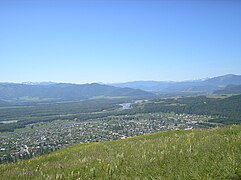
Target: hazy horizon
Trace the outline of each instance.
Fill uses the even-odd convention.
[[[133,81],[185,81],[220,76],[227,74],[241,74],[241,1],[232,0],[226,1],[190,1],[186,0],[156,1],[140,1],[132,0],[112,1],[102,0],[78,1],[72,0],[66,1],[62,0],[56,1],[38,0],[34,1],[26,0],[21,1],[11,0],[2,0],[0,4],[0,59],[1,63],[0,82],[13,82],[17,83],[28,82],[57,82],[82,84],[87,83],[115,83]]]
[[[195,79],[178,80],[151,80],[153,79],[145,80],[134,80],[118,82],[99,82],[95,81],[91,82],[70,82],[72,81],[67,82],[59,81],[60,82],[52,81],[28,81],[18,82],[4,81],[0,81],[0,83],[11,83],[22,84],[41,83],[63,83],[80,84],[90,84],[94,83],[110,85],[115,84],[131,82],[146,82],[150,81],[157,82],[182,82],[195,81],[204,80],[216,77],[228,75],[234,75],[241,76],[241,74],[236,74],[228,73],[230,74],[216,75],[218,76],[207,77]]]

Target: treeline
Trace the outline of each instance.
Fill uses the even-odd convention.
[[[134,109],[132,111],[145,113],[164,112],[174,112],[178,114],[183,113],[193,114],[206,115],[213,115],[218,116],[218,118],[211,121],[227,124],[237,123],[241,123],[241,95],[237,95],[227,98],[223,99],[213,98],[208,98],[205,96],[192,97],[176,98],[165,99],[155,100],[152,101],[141,105],[136,105]]]
[[[45,104],[33,106],[27,106],[1,107],[0,112],[0,132],[5,132],[9,131],[11,132],[18,128],[23,128],[27,125],[36,123],[41,122],[49,122],[57,120],[73,120],[75,119],[79,121],[84,121],[86,120],[100,118],[120,113],[123,112],[113,111],[114,110],[120,108],[119,104],[131,101],[129,99],[122,99],[100,99],[92,100],[77,102],[63,103]],[[17,122],[3,124],[1,121],[10,121],[12,120],[17,120]]]
[[[77,113],[86,113],[95,112],[112,109],[116,108],[119,104],[123,103],[128,102],[131,100],[126,98],[121,99],[117,98],[118,99],[101,99],[89,100],[77,102],[67,102],[57,103],[41,104],[29,106],[14,106],[0,107],[0,120],[8,118],[10,119],[10,118],[31,117],[47,116],[54,115],[72,114]]]
[[[138,104],[134,104],[132,109],[121,111],[117,111],[118,107],[118,104],[129,102],[129,99],[103,99],[93,100],[71,103],[61,103],[31,106],[24,106],[0,109],[0,121],[13,120],[18,120],[18,122],[5,124],[0,122],[0,132],[13,131],[18,128],[23,128],[27,125],[42,122],[49,122],[57,120],[70,120],[83,121],[111,116],[126,115],[131,115],[139,113],[169,112],[193,114],[206,115],[213,115],[218,117],[211,121],[226,124],[241,123],[241,95],[237,95],[228,98],[222,99],[208,98],[205,96],[176,98],[158,99]]]
[[[0,123],[0,132],[12,132],[16,129],[20,128],[24,128],[25,126],[26,125],[22,125],[19,123],[7,123],[9,124]]]
[[[27,118],[14,123],[8,123],[6,124],[0,123],[0,132],[12,132],[16,129],[20,128],[24,128],[28,125],[36,123],[45,122],[50,122],[58,120],[75,120],[81,122],[89,120],[95,120],[98,118],[102,118],[110,116],[128,115],[135,114],[133,113],[135,112],[126,110],[124,111],[112,111],[96,113],[83,113],[71,115],[61,116],[47,116],[39,117]]]

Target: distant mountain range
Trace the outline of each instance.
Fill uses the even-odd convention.
[[[56,84],[58,83],[52,82],[48,81],[50,82],[24,82],[21,84],[32,85],[51,85]]]
[[[241,75],[227,74],[229,75],[220,76],[212,78],[209,78],[201,80],[185,81],[181,82],[153,81],[135,81],[131,82],[121,83],[112,84],[113,86],[120,87],[127,87],[136,89],[140,89],[146,91],[147,91],[162,93],[210,93],[218,90],[222,90],[222,89],[229,85],[241,85]]]
[[[98,83],[80,85],[76,84],[60,83],[52,83],[48,84],[44,83],[30,84],[22,83],[24,84],[6,83],[0,83],[0,100],[7,102],[6,100],[37,100],[41,99],[70,100],[82,100],[97,97],[99,96],[104,97],[132,97],[136,98],[153,97],[154,94],[142,90],[127,88],[123,88],[106,85],[96,84]]]
[[[177,82],[153,81],[138,81],[115,84],[108,85],[95,83],[89,84],[81,84],[83,85],[66,83],[43,82],[39,82],[35,83],[31,82],[27,82],[19,84],[15,83],[0,83],[0,104],[6,104],[12,101],[31,101],[54,100],[81,100],[98,97],[121,97],[144,98],[151,98],[156,97],[156,95],[172,96],[173,95],[197,95],[213,93],[220,94],[237,94],[241,93],[241,75],[236,75],[231,74],[222,76],[200,80]]]

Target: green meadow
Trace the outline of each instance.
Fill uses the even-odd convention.
[[[15,163],[4,164],[0,165],[0,179],[25,179],[117,179],[241,179],[241,125],[233,125],[220,128],[205,130],[169,131],[145,135],[121,140],[83,144],[67,147],[45,155],[28,160],[22,161]]]

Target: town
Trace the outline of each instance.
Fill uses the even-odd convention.
[[[124,139],[130,137],[157,132],[171,130],[181,130],[207,128],[218,125],[207,122],[214,117],[203,115],[186,114],[164,113],[139,113],[141,114],[129,115],[110,116],[103,118],[92,119],[84,122],[79,122],[78,119],[68,120],[59,120],[51,122],[29,124],[26,128],[16,130],[13,132],[8,132],[0,133],[0,163],[11,162],[15,162],[19,160],[32,158],[58,149],[64,147],[76,144],[95,142],[107,141],[120,139]]]

